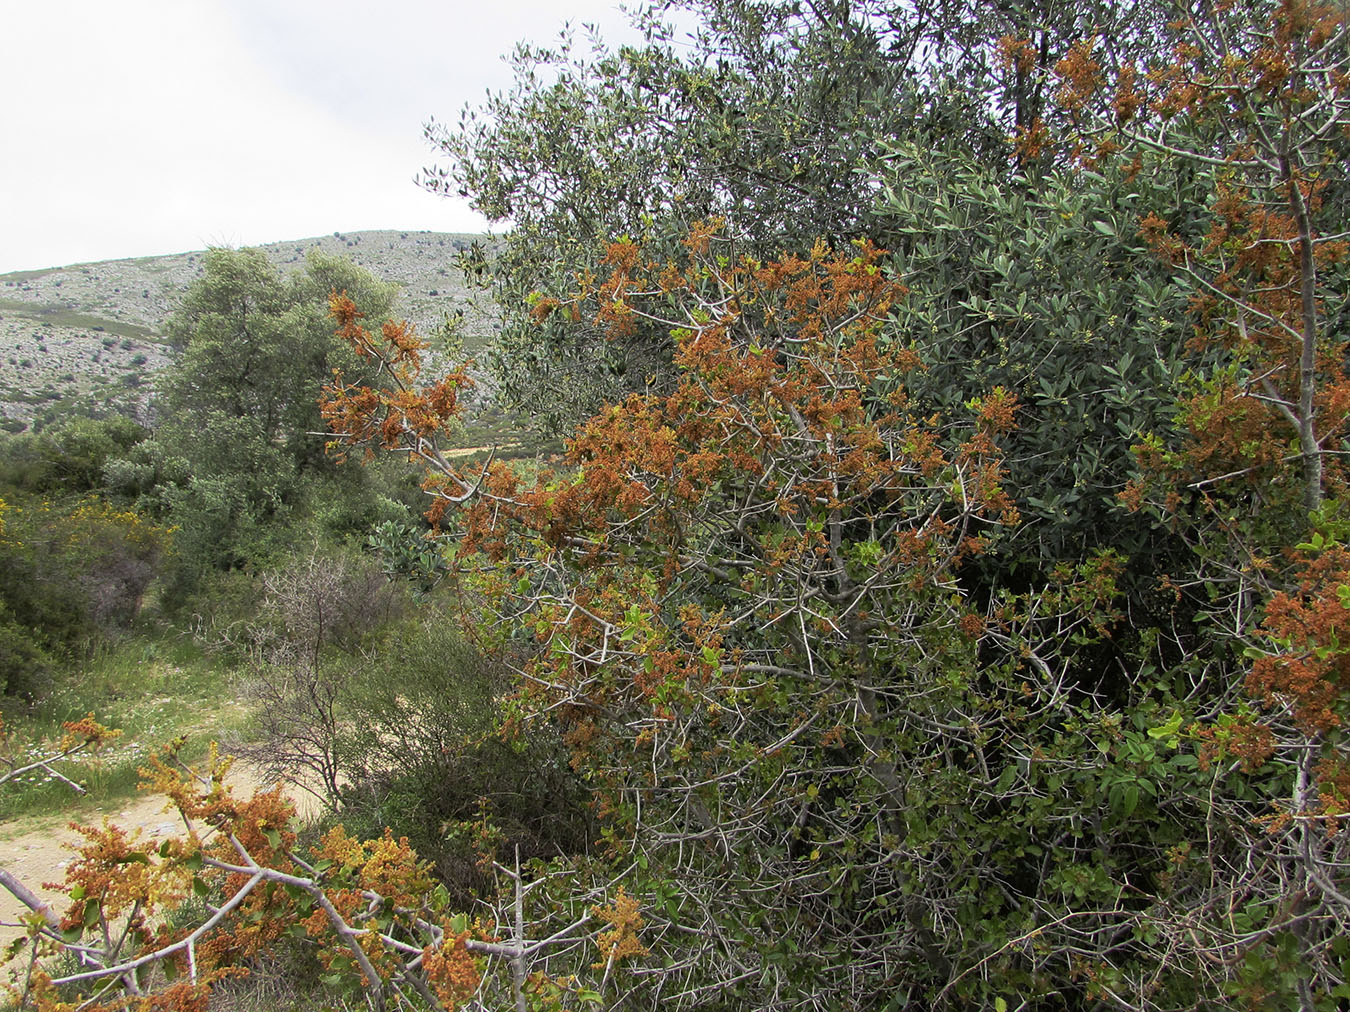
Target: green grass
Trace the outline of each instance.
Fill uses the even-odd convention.
[[[43,743],[60,737],[64,721],[77,720],[91,712],[102,724],[123,730],[121,736],[87,760],[80,756],[56,765],[64,775],[86,786],[89,794],[77,798],[67,785],[39,770],[0,788],[0,819],[57,809],[73,812],[134,795],[141,778],[138,771],[165,744],[182,735],[189,739],[182,757],[191,760],[205,756],[209,742],[244,724],[245,709],[234,701],[233,676],[217,659],[205,654],[186,640],[132,636],[59,677],[53,691],[25,713],[7,713],[5,726],[10,735],[9,752],[22,765],[24,756]]]
[[[60,269],[58,268],[44,268],[31,270],[12,272],[0,275],[0,281],[13,282],[19,282],[30,281],[44,276]]]
[[[177,266],[177,261],[183,258],[184,254],[171,254],[167,255],[128,258],[120,261],[151,273],[163,273]]]
[[[87,330],[98,328],[110,335],[157,342],[162,339],[148,328],[123,321],[78,312],[68,306],[57,304],[41,304],[0,297],[0,309],[44,324]]]
[[[545,439],[532,429],[528,419],[492,404],[464,418],[460,430],[452,441],[458,447],[497,446],[497,459],[522,459],[562,452],[563,444],[561,439]],[[472,460],[486,459],[487,452],[465,459]]]
[[[18,386],[0,385],[0,392],[3,392],[5,400],[18,403],[33,404],[42,404],[59,400],[61,395],[53,390],[43,389],[36,392]]]

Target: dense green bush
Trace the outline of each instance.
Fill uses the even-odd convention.
[[[0,694],[29,698],[49,684],[54,664],[53,658],[36,642],[36,630],[15,621],[7,603],[0,602]]]
[[[8,503],[0,499],[0,622],[4,632],[5,683],[9,692],[29,694],[44,688],[52,657],[72,656],[125,629],[135,618],[169,544],[169,532],[136,514],[114,508],[100,500],[90,499],[64,504],[12,494]]]
[[[360,724],[345,747],[351,750],[357,775],[342,791],[341,815],[350,829],[374,836],[386,826],[409,839],[421,856],[434,862],[438,876],[452,890],[457,902],[467,906],[475,890],[486,892],[489,880],[479,862],[484,830],[491,824],[491,841],[504,857],[519,847],[522,860],[586,851],[592,830],[583,784],[567,763],[563,742],[549,729],[525,739],[510,739],[499,734],[497,697],[508,688],[508,671],[466,639],[454,617],[429,604],[387,634],[383,644],[351,685],[349,703]]]
[[[76,415],[36,433],[21,433],[0,439],[0,485],[45,495],[84,494],[103,488],[103,470],[109,462],[123,457],[148,435],[147,431],[131,419],[118,415],[97,419]]]
[[[186,291],[168,326],[180,353],[163,378],[157,401],[158,423],[151,437],[105,460],[104,477],[109,494],[176,528],[176,552],[166,566],[160,600],[169,612],[194,611],[197,596],[207,591],[213,573],[235,570],[257,573],[283,564],[297,543],[362,537],[375,523],[406,518],[395,496],[412,497],[390,470],[387,495],[355,464],[339,464],[325,454],[318,404],[321,388],[337,366],[359,374],[358,358],[335,340],[327,305],[331,291],[348,291],[370,301],[377,313],[389,313],[397,290],[344,260],[311,253],[302,269],[284,277],[260,250],[212,249],[204,257],[205,274]]]
[[[411,589],[387,579],[374,556],[342,548],[316,546],[257,578],[260,599],[255,613],[233,634],[250,676],[243,691],[254,704],[254,720],[245,737],[230,746],[271,780],[286,780],[315,794],[330,814],[356,832],[375,837],[387,827],[410,841],[466,903],[471,890],[485,887],[474,846],[482,843],[472,826],[492,824],[494,840],[532,858],[586,849],[590,829],[583,787],[568,766],[561,741],[550,731],[520,742],[498,734],[499,696],[509,688],[508,671],[467,639],[454,614],[423,594],[415,615],[408,612]]]

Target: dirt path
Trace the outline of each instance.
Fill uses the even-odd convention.
[[[60,891],[44,888],[44,883],[63,881],[66,867],[74,856],[68,845],[84,841],[68,824],[75,816],[72,810],[25,816],[0,824],[0,865],[45,900],[54,902],[57,912],[63,911]],[[77,820],[90,825],[99,825],[105,819],[131,833],[139,829],[143,837],[154,839],[181,834],[185,828],[181,818],[162,796],[141,794],[113,804],[80,812]],[[0,948],[23,933],[16,920],[26,909],[8,890],[0,887]],[[263,784],[241,765],[235,768],[227,781],[237,795],[245,795]],[[314,815],[317,807],[314,798],[302,791],[291,791],[287,793],[295,803],[302,819]]]

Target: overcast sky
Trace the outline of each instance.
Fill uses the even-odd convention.
[[[39,0],[4,5],[0,32],[0,272],[199,249],[209,245],[245,245],[360,229],[479,231],[487,226],[462,203],[420,191],[411,178],[436,158],[421,135],[428,117],[454,123],[463,105],[510,83],[510,72],[501,59],[519,39],[553,40],[565,20],[597,22],[607,40],[633,37],[614,0],[225,0]]]

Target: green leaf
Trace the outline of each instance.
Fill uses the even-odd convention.
[[[1166,741],[1169,747],[1177,747],[1176,740],[1178,736],[1182,722],[1182,714],[1178,711],[1174,711],[1171,717],[1163,724],[1159,726],[1148,728],[1146,733],[1153,739]]]
[[[430,898],[430,905],[433,910],[443,910],[449,905],[450,897],[448,892],[443,885],[437,884],[432,891]]]

